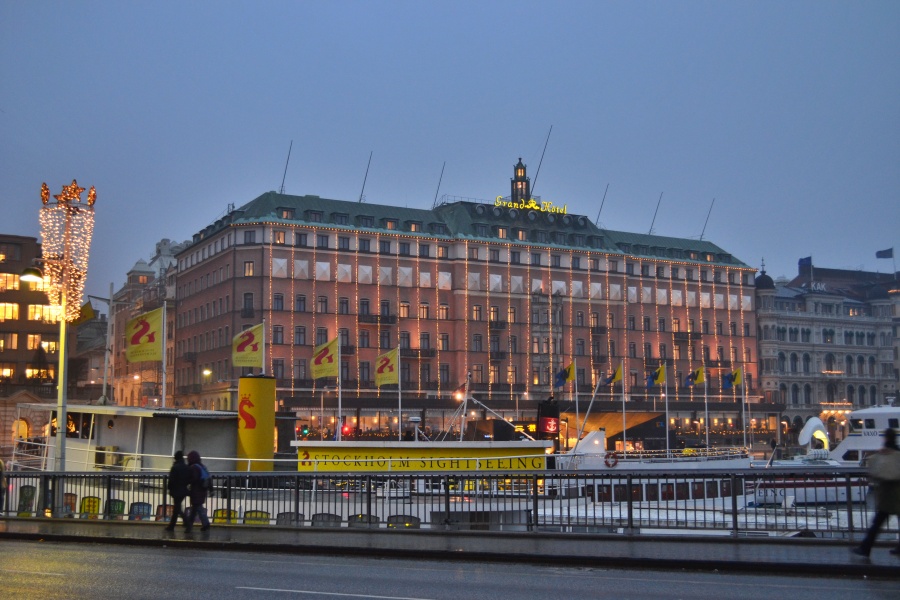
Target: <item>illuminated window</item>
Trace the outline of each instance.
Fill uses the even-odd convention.
[[[286,243],[286,235],[285,231],[281,230],[274,230],[273,233],[273,243],[282,245]]]
[[[498,227],[497,232],[497,236],[502,239],[507,239],[508,237],[508,228],[504,227]]]
[[[421,223],[415,222],[411,222],[409,225],[409,230],[412,232],[417,232],[421,231]]]
[[[19,276],[15,274],[5,273],[0,273],[0,292],[8,290],[19,290]]]
[[[18,311],[19,305],[16,303],[0,303],[0,322],[8,320],[18,320]]]
[[[409,302],[401,301],[399,305],[399,318],[409,318],[409,310],[410,306]]]
[[[437,257],[440,258],[449,258],[449,246],[443,245],[439,245],[438,248],[438,252]]]
[[[438,320],[449,320],[449,306],[446,304],[441,304],[438,308]]]
[[[249,277],[254,275],[254,261],[244,261],[244,276]]]
[[[386,229],[391,230],[396,230],[398,227],[398,221],[394,219],[386,219],[385,224]]]
[[[419,319],[429,319],[429,304],[424,302],[419,305],[418,314]]]
[[[58,322],[59,320],[61,311],[59,306],[39,305],[28,305],[28,320],[41,321],[48,323]]]
[[[472,305],[472,321],[482,321],[482,305]]]
[[[0,335],[0,353],[8,350],[17,350],[17,334],[15,333],[2,332]]]

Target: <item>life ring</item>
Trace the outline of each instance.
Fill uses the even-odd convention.
[[[604,460],[605,465],[609,468],[614,468],[618,464],[619,458],[616,452],[610,452],[606,453]]]

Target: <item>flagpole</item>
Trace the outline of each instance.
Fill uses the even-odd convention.
[[[707,454],[709,451],[710,446],[709,439],[709,420],[708,397],[708,378],[706,377],[707,373],[704,373],[704,394],[705,416],[706,442]]]
[[[577,391],[577,361],[573,358],[572,366],[573,370],[573,392],[575,396],[576,416],[576,434],[580,435],[580,429],[578,426],[580,419],[579,403]],[[568,425],[567,427],[567,438],[568,436]],[[566,444],[568,447],[568,439]]]
[[[626,406],[626,398],[625,385],[626,387],[624,372],[625,374],[624,363],[624,357],[621,363],[621,371],[622,375],[621,379],[622,385],[622,412],[623,430],[622,434],[623,444],[623,458],[627,456],[627,442],[626,433],[627,429]]]
[[[666,422],[664,427],[666,434],[666,452],[667,458],[671,456],[670,451],[669,411],[669,400],[667,392],[667,370],[664,370],[664,375],[663,392],[665,404]]]
[[[166,408],[166,380],[167,371],[166,334],[167,319],[166,312],[167,303],[163,299],[162,330],[161,336],[162,354],[162,407]]]
[[[747,447],[747,429],[748,425],[747,420],[747,412],[746,395],[745,384],[743,383],[744,373],[742,373],[742,377],[741,388],[742,392],[743,428],[743,444],[746,449]]]
[[[463,441],[464,429],[465,429],[467,408],[467,403],[469,392],[469,387],[470,375],[468,371],[467,371],[464,395],[463,409],[460,422],[460,431],[459,442]]]
[[[265,375],[266,355],[266,347],[265,343],[266,339],[265,332],[266,334],[266,321],[264,317],[262,323],[263,327],[262,328],[262,354],[261,375]]]
[[[342,396],[341,373],[341,348],[340,335],[338,341],[337,364],[338,369],[337,380],[338,411],[338,421],[336,429],[337,433],[336,437],[337,441],[342,441],[342,427],[343,423],[342,416]]]
[[[402,441],[402,389],[402,381],[401,372],[402,374],[401,363],[400,349],[398,345],[397,354],[397,375],[398,383],[397,381],[398,389],[398,441]]]

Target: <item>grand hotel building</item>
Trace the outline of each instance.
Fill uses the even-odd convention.
[[[505,418],[534,419],[537,403],[552,394],[555,372],[575,361],[576,383],[556,391],[564,413],[575,413],[575,386],[582,416],[598,380],[624,364],[628,427],[659,419],[668,403],[670,429],[695,432],[709,425],[715,434],[742,430],[741,388],[723,389],[723,375],[742,368],[747,402],[758,405],[754,270],[712,242],[602,230],[586,216],[568,214],[567,207],[532,197],[524,163],[514,167],[510,196],[492,202],[450,201],[426,210],[267,192],[199,231],[177,257],[174,359],[176,405],[234,409],[236,380],[245,371],[231,367],[231,340],[237,331],[265,321],[266,374],[276,377],[279,406],[317,424],[333,422],[336,381],[310,379],[312,347],[339,336],[341,345],[341,390],[343,413],[363,430],[403,427],[407,411],[440,430],[459,403],[452,394],[471,373],[470,393]],[[601,386],[590,426],[605,426],[611,437],[622,430],[622,386]],[[404,416],[398,423],[396,386],[375,388],[374,366],[378,355],[399,345]],[[778,406],[754,407],[761,426],[778,422]],[[707,386],[685,386],[685,376],[701,366],[707,367]],[[647,386],[647,373],[666,364],[667,386]],[[704,393],[710,417],[705,420]]]

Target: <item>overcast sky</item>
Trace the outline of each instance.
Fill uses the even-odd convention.
[[[105,296],[110,282],[119,287],[138,258],[149,259],[159,238],[184,241],[227,211],[281,186],[289,144],[294,146],[284,185],[286,193],[358,200],[370,152],[374,153],[365,190],[366,202],[430,209],[446,162],[440,194],[490,200],[508,193],[512,167],[520,156],[528,166],[536,195],[596,220],[608,184],[600,225],[611,229],[647,233],[661,192],[663,198],[653,228],[656,234],[697,239],[715,199],[704,237],[756,268],[764,257],[770,275],[794,276],[799,258],[812,255],[815,266],[890,271],[893,261],[875,259],[875,251],[900,245],[900,1],[723,2],[508,2],[46,1],[0,0],[0,232],[39,237],[40,185],[46,181],[54,195],[73,179],[97,188],[96,221],[87,291]],[[552,131],[539,176],[536,171],[550,126]]]

